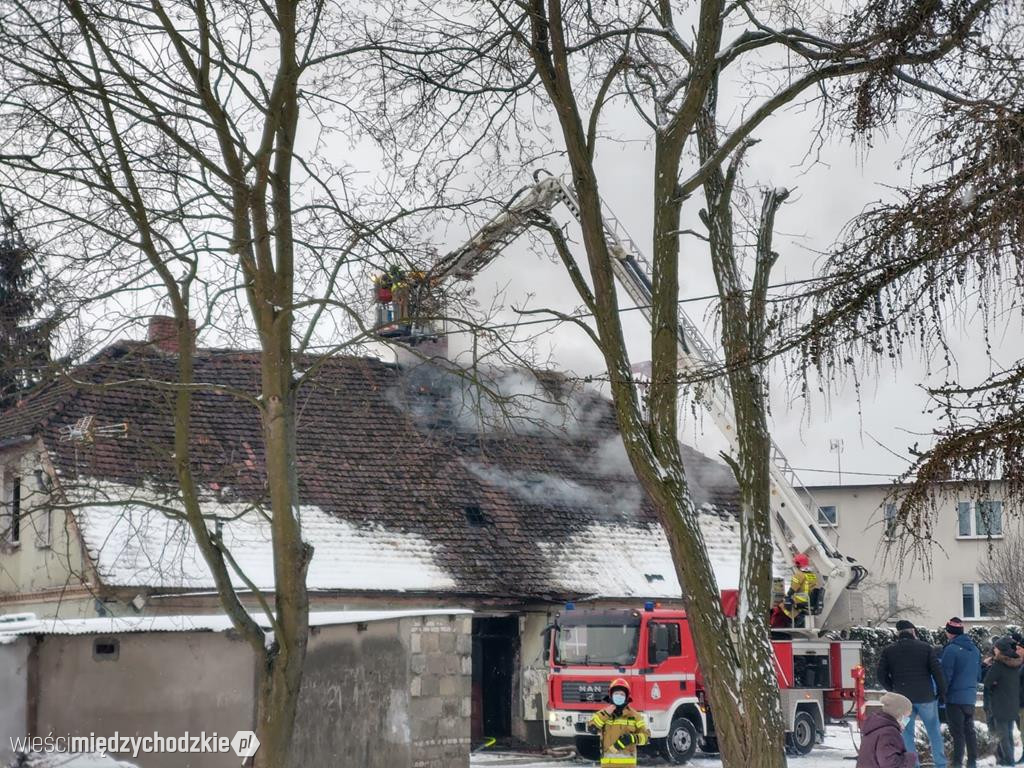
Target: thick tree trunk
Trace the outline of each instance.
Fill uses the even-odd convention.
[[[719,742],[725,765],[779,768],[785,765],[782,718],[767,619],[771,607],[773,544],[771,529],[770,486],[771,441],[767,426],[764,371],[760,360],[765,330],[762,293],[766,288],[773,255],[759,251],[754,283],[749,301],[734,247],[731,196],[735,165],[727,175],[716,169],[704,185],[708,207],[703,216],[708,229],[712,263],[721,300],[721,334],[739,447],[732,463],[741,494],[741,586],[736,648],[740,675],[738,697],[729,715],[737,720],[722,726],[718,716],[715,724],[721,731]],[[713,114],[715,98],[712,90],[706,111],[697,125],[698,143],[702,162],[717,149]],[[719,708],[718,697],[712,694],[713,707]]]
[[[306,576],[312,551],[302,540],[297,483],[294,393],[292,383],[291,327],[287,319],[268,310],[267,314],[274,315],[261,329],[262,353],[261,357],[264,434],[274,560],[276,630],[273,643],[261,666],[258,688],[257,733],[262,745],[254,764],[259,768],[286,768],[297,710],[309,632]]]

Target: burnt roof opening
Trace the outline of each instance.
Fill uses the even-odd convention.
[[[479,505],[469,505],[464,508],[464,512],[467,522],[472,526],[484,526],[489,524],[489,521]]]

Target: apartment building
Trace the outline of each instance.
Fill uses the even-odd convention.
[[[864,586],[866,620],[876,624],[890,623],[905,617],[923,626],[941,627],[950,616],[959,615],[969,624],[1004,625],[1013,619],[1013,599],[1000,581],[1007,580],[992,572],[1012,570],[997,565],[1006,561],[1008,549],[1023,532],[1020,511],[1004,498],[1002,483],[991,483],[986,493],[953,482],[936,487],[932,512],[917,529],[923,536],[917,547],[901,546],[899,538],[906,535],[897,515],[900,486],[881,484],[818,485],[808,488],[818,512],[819,521],[839,549],[865,565],[871,574]],[[1011,583],[1024,583],[1024,563],[1020,563],[1021,579]]]

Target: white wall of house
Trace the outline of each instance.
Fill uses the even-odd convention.
[[[886,536],[886,506],[892,504],[893,485],[869,485],[820,486],[809,488],[817,505],[823,508],[818,522],[832,524],[825,528],[841,552],[854,557],[870,570],[865,596],[883,615],[889,608],[898,608],[891,620],[907,618],[922,626],[939,627],[954,614],[973,624],[996,625],[1005,624],[992,600],[996,593],[985,585],[978,568],[1001,543],[1005,536],[1023,532],[1019,511],[1011,509],[1003,498],[1000,484],[993,484],[993,493],[981,500],[996,502],[994,506],[984,508],[980,531],[977,492],[948,487],[937,489],[935,499],[936,512],[931,531],[932,540],[928,548],[930,563],[901,555],[898,546]],[[993,520],[992,536],[987,535],[984,520]]]
[[[83,574],[83,558],[79,540],[71,529],[71,517],[66,511],[53,508],[49,501],[49,488],[52,469],[40,445],[30,444],[0,454],[0,612],[18,612],[29,610],[33,601],[51,599],[53,592],[66,591],[70,601],[80,597]],[[18,594],[22,604],[7,606],[5,598]],[[77,606],[70,611],[77,615]]]

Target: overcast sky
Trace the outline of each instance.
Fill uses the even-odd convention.
[[[851,217],[875,200],[891,195],[887,187],[910,179],[911,168],[900,161],[906,150],[900,137],[877,137],[869,154],[845,137],[832,137],[812,159],[806,155],[813,116],[797,109],[769,120],[756,134],[762,142],[749,151],[746,184],[791,188],[793,195],[777,216],[776,248],[780,253],[773,284],[796,280],[813,275],[818,251],[828,248]],[[927,445],[936,418],[924,412],[929,403],[922,385],[941,380],[942,371],[930,371],[924,360],[904,359],[898,371],[886,362],[865,377],[859,400],[853,385],[840,383],[835,394],[794,401],[781,371],[774,371],[772,397],[774,437],[795,466],[808,469],[801,474],[807,484],[837,483],[837,454],[829,450],[832,439],[842,440],[842,482],[883,482],[906,468],[907,447],[920,440]],[[506,299],[521,306],[573,309],[579,301],[561,266],[542,257],[523,237],[476,279],[477,294],[484,305],[503,291]],[[649,250],[652,215],[650,148],[637,142],[605,145],[599,156],[602,195],[635,239]],[[549,335],[554,365],[583,375],[604,373],[600,355],[580,332],[559,328]],[[706,249],[694,239],[684,240],[681,295],[685,299],[715,292]],[[989,371],[978,325],[952,335],[962,380],[977,381]],[[696,424],[688,415],[684,439],[711,454],[722,447],[720,434],[707,418]],[[623,315],[634,362],[650,359],[648,329],[638,312]],[[685,305],[688,313],[713,340],[715,331],[704,301]],[[1019,347],[1024,337],[1018,324],[997,340],[996,353]],[[701,203],[695,195],[683,216],[692,217]],[[448,245],[455,246],[457,239],[452,232]],[[502,316],[511,321],[515,316],[510,310]],[[577,239],[578,257],[585,258]]]

